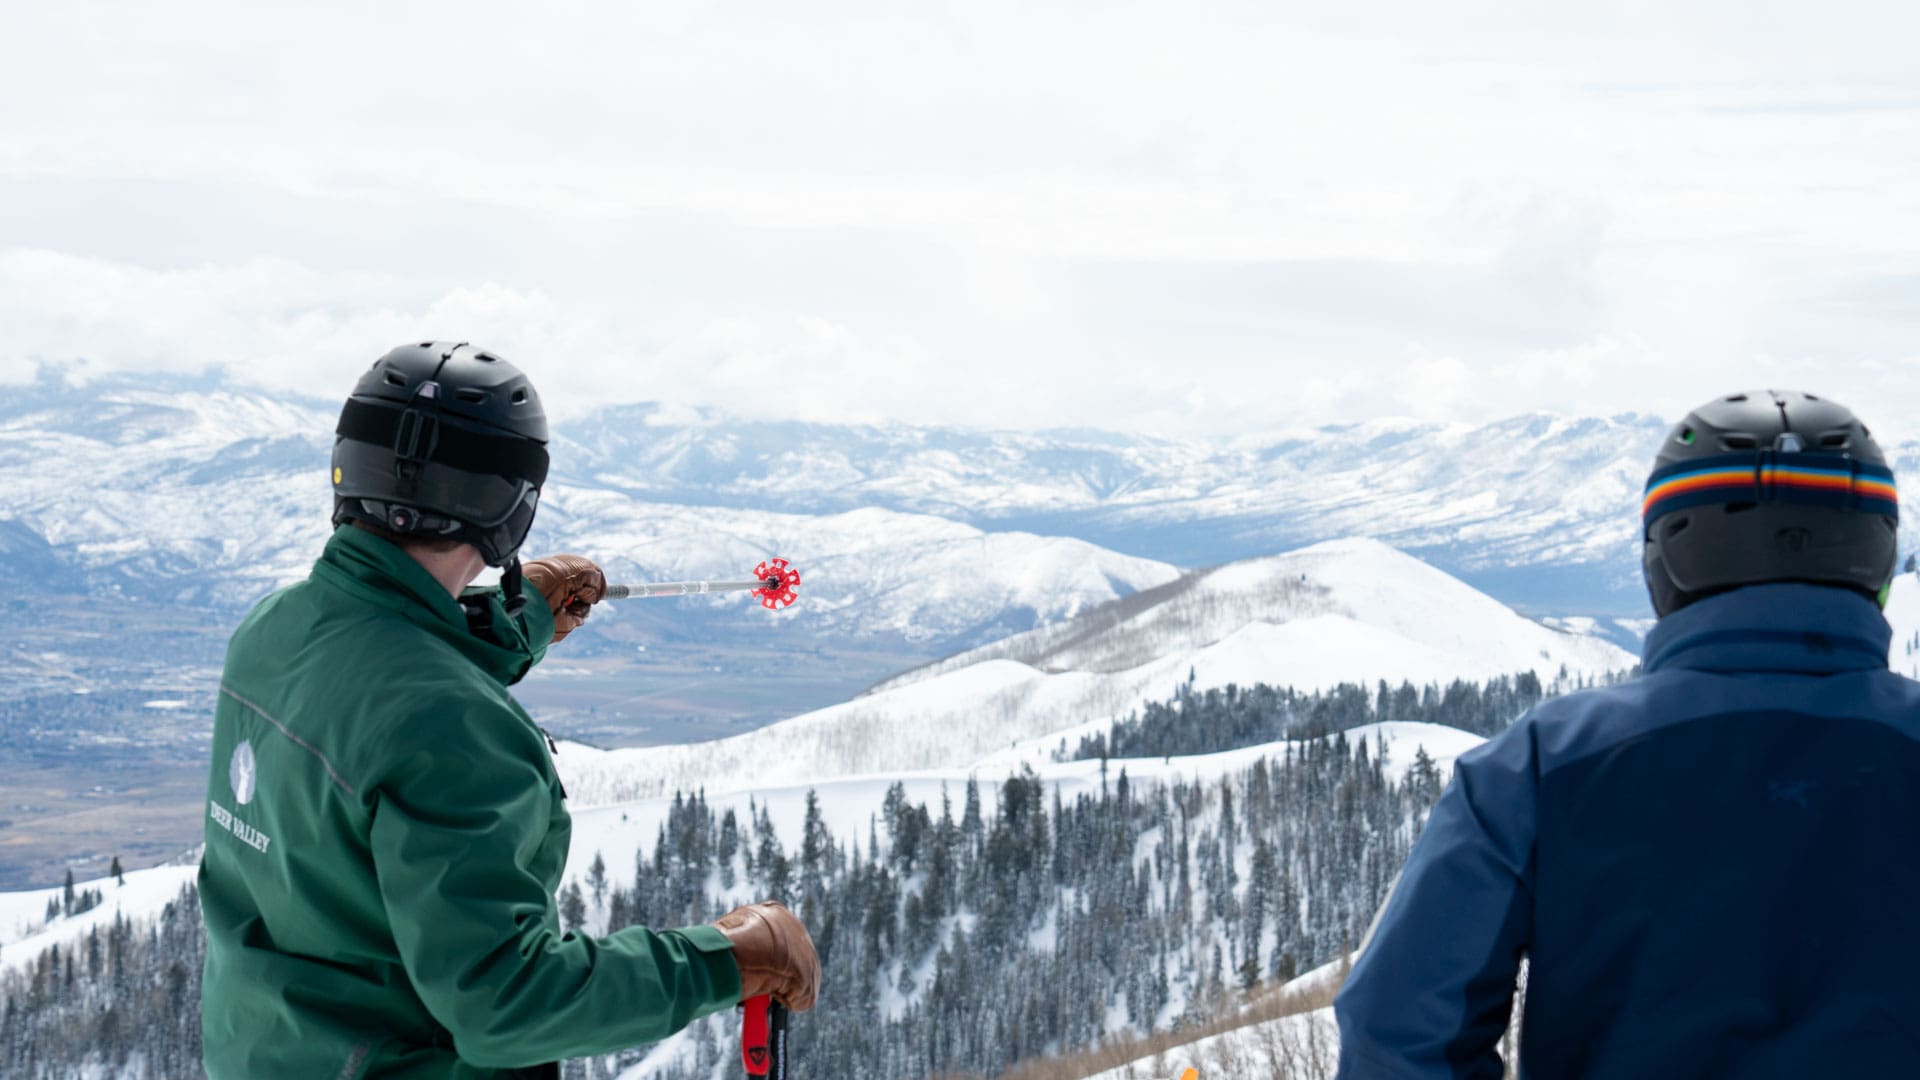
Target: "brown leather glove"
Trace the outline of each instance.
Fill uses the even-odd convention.
[[[577,555],[564,554],[532,560],[523,565],[525,581],[541,593],[554,617],[553,643],[558,643],[587,619],[592,605],[603,599],[606,587],[605,575],[592,561]]]
[[[712,924],[729,938],[741,974],[742,1000],[769,993],[793,1012],[805,1011],[814,1006],[821,977],[820,966],[811,938],[804,926],[785,906],[774,900],[735,909]]]

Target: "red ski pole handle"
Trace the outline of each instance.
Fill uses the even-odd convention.
[[[770,1080],[788,1080],[787,1055],[787,1009],[766,994],[743,1001],[742,1058],[746,1073],[752,1077],[764,1077]]]

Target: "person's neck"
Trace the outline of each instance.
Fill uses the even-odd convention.
[[[472,545],[464,544],[452,550],[442,552],[403,549],[457,599],[485,568],[485,560]]]

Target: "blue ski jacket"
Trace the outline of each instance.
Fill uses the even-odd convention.
[[[1920,1076],[1920,685],[1888,670],[1890,627],[1872,602],[1848,590],[1785,583],[1748,587],[1700,601],[1661,620],[1647,640],[1641,679],[1544,703],[1499,736],[1461,757],[1335,1007],[1342,1040],[1340,1078],[1501,1078],[1497,1043],[1508,1025],[1521,958],[1530,958],[1519,1055],[1522,1076],[1540,1078],[1767,1078]]]

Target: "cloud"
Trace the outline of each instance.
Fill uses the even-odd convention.
[[[1473,371],[1462,360],[1449,356],[1416,356],[1408,361],[1398,381],[1397,396],[1408,414],[1421,419],[1436,420],[1459,419],[1464,411],[1462,406],[1473,392],[1476,379]]]
[[[1920,274],[1911,111],[1886,106],[1920,99],[1909,49],[1920,8],[1780,12],[1730,37],[1719,14],[1636,4],[1548,12],[1480,2],[1440,9],[1360,3],[1308,14],[1237,0],[1203,9],[982,3],[911,11],[832,1],[802,6],[499,5],[261,10],[239,19],[211,6],[38,5],[16,13],[0,43],[0,101],[25,102],[0,124],[0,379],[23,380],[43,360],[98,369],[224,367],[264,383],[333,397],[381,348],[422,335],[477,339],[526,364],[559,409],[638,398],[780,416],[1235,433],[1417,410],[1480,418],[1526,410],[1668,412],[1756,380],[1860,389],[1892,413],[1920,411],[1904,283]]]

